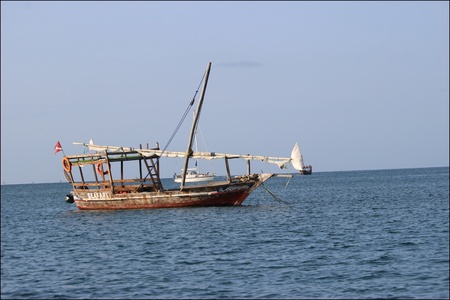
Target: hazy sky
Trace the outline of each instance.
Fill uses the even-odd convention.
[[[60,140],[66,155],[81,153],[85,149],[71,142],[88,142],[92,137],[96,144],[138,147],[140,143],[165,146],[197,89],[209,60],[212,64],[200,125],[203,138],[198,144],[208,151],[289,157],[295,142],[299,143],[305,162],[312,165],[314,172],[449,166],[449,2],[321,2],[152,2],[71,2],[1,2],[1,180],[7,184],[22,183],[58,182],[62,179],[62,152],[54,154],[53,147]],[[185,151],[192,119],[190,115],[167,150]],[[169,177],[182,168],[183,162],[161,159],[163,177]],[[214,171],[223,176],[222,162],[214,162]]]

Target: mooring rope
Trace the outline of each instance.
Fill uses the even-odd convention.
[[[287,187],[289,185],[290,179],[293,177],[289,177],[287,182],[283,190],[284,191]]]
[[[262,182],[261,187],[262,187],[276,200],[281,203],[288,204],[290,203],[287,202],[282,200],[278,197],[266,187],[265,186]]]

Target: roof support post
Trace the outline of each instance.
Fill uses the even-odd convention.
[[[230,170],[229,166],[228,157],[225,157],[224,161],[225,160],[226,171],[227,177],[228,182],[231,183],[231,179]]]

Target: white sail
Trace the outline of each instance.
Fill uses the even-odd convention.
[[[303,170],[304,167],[303,158],[301,154],[300,149],[298,145],[298,143],[296,143],[292,151],[291,155],[292,163],[293,167],[297,170]]]

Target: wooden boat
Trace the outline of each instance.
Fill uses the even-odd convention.
[[[303,157],[301,153],[299,148],[298,143],[296,143],[292,151],[291,155],[292,163],[295,169],[299,170],[300,175],[311,175],[312,173],[312,167],[311,165],[307,165],[305,166],[303,161]]]
[[[146,209],[155,208],[201,206],[226,206],[241,205],[251,192],[270,178],[278,175],[273,173],[250,174],[250,160],[258,160],[277,164],[280,168],[284,168],[291,162],[292,158],[244,155],[209,152],[197,152],[192,150],[192,143],[201,109],[209,75],[211,63],[209,63],[206,71],[202,89],[191,130],[188,146],[186,152],[178,152],[161,150],[158,145],[154,148],[144,147],[135,148],[115,146],[107,146],[74,142],[74,144],[85,146],[97,153],[64,156],[62,162],[64,171],[72,184],[73,191],[65,197],[67,202],[76,204],[79,209],[84,210]],[[209,182],[186,186],[188,164],[190,159],[223,159],[226,167],[226,180]],[[160,157],[185,158],[183,173],[179,188],[171,189],[165,189],[161,183],[160,174]],[[230,176],[229,159],[247,159],[247,174],[239,176]],[[130,165],[134,165],[136,173],[131,176],[124,176],[129,170]]]

